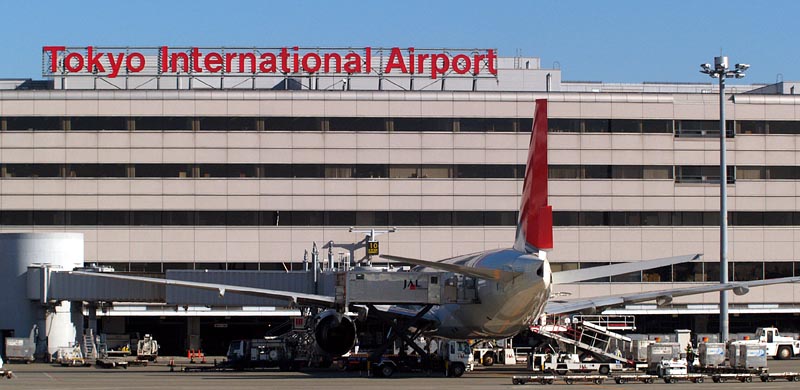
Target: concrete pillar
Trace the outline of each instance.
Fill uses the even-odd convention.
[[[202,349],[200,333],[200,317],[187,317],[187,349],[195,350]]]

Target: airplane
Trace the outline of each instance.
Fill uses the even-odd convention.
[[[728,290],[740,295],[747,293],[751,287],[800,281],[800,276],[755,281],[706,284],[685,288],[570,300],[558,300],[550,297],[554,285],[578,282],[697,260],[701,256],[697,254],[602,266],[585,269],[552,272],[546,254],[553,246],[552,208],[548,203],[547,124],[547,99],[538,99],[536,104],[515,240],[511,248],[485,251],[437,261],[430,261],[390,255],[380,255],[385,259],[415,265],[414,271],[445,271],[475,279],[477,298],[474,302],[446,304],[430,308],[423,313],[419,307],[396,305],[378,308],[386,313],[407,318],[417,317],[425,322],[424,335],[453,339],[498,339],[514,336],[542,315],[600,311],[613,306],[654,300],[661,304],[668,303],[675,297]],[[355,344],[356,330],[354,321],[336,309],[333,296],[210,283],[73,271],[77,274],[214,290],[218,291],[221,296],[228,292],[284,299],[296,305],[328,308],[315,317],[314,331],[317,347],[332,356],[340,356],[348,352]]]

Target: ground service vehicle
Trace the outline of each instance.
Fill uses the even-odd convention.
[[[777,328],[773,327],[765,327],[763,328],[758,328],[755,335],[755,339],[749,340],[738,341],[739,343],[748,344],[757,344],[762,343],[767,345],[767,356],[777,359],[788,359],[794,356],[800,356],[800,340],[796,340],[790,337],[781,336]]]
[[[472,350],[473,356],[476,363],[486,366],[491,366],[495,364],[516,364],[516,357],[511,338],[506,339],[482,341],[473,345]]]
[[[561,354],[533,354],[531,369],[537,371],[555,373],[559,375],[565,375],[569,373],[585,373],[596,372],[602,375],[607,375],[613,371],[623,370],[623,364],[616,362],[581,362],[578,354],[559,353]]]
[[[369,370],[374,376],[383,377],[390,377],[397,371],[429,371],[441,372],[450,377],[461,377],[465,372],[472,371],[474,367],[474,360],[469,345],[466,341],[435,339],[435,351],[426,357],[415,354],[385,354],[376,362],[372,362],[368,353],[352,354],[344,359],[344,368],[351,370]]]
[[[158,356],[159,347],[157,342],[150,334],[146,334],[143,339],[139,340],[137,343],[137,360],[144,360],[151,361],[155,362]]]

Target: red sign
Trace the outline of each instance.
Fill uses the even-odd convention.
[[[496,63],[497,55],[494,49],[463,50],[399,48],[375,49],[381,53],[375,56],[381,58],[380,69],[373,69],[373,48],[369,47],[357,50],[339,51],[332,49],[301,49],[297,46],[277,49],[240,49],[216,48],[208,49],[196,47],[174,49],[166,46],[155,48],[104,49],[91,46],[85,48],[69,48],[65,46],[43,46],[43,63],[48,76],[77,74],[101,76],[111,78],[140,73],[205,75],[230,74],[250,75],[265,74],[322,74],[333,73],[362,74],[381,73],[385,75],[424,75],[434,79],[449,73],[477,75],[485,71],[492,75],[497,75]]]

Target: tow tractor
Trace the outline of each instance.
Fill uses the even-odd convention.
[[[738,341],[739,343],[748,344],[766,344],[767,350],[767,356],[775,359],[782,360],[789,359],[794,356],[800,356],[800,340],[793,339],[792,337],[781,336],[777,328],[773,327],[758,328],[755,335],[755,339],[749,340]]]

